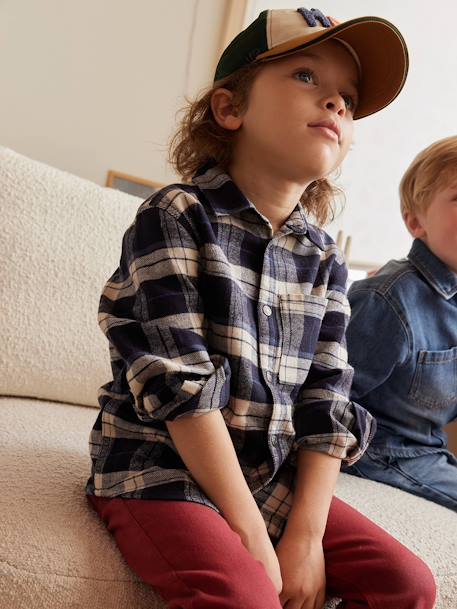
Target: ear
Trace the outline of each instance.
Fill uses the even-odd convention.
[[[217,88],[214,92],[211,98],[211,108],[216,122],[222,127],[229,130],[238,130],[242,123],[242,116],[238,109],[233,106],[233,93],[227,89],[221,88]]]
[[[404,212],[403,217],[406,226],[410,234],[415,238],[422,238],[426,236],[426,231],[422,224],[421,220],[419,216],[410,212]]]

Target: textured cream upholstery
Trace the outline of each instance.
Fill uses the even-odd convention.
[[[118,265],[122,235],[133,219],[141,200],[121,192],[100,186],[29,159],[8,149],[0,148],[0,199],[1,221],[0,240],[1,264],[0,333],[2,344],[0,351],[0,394],[36,397],[96,406],[97,388],[110,378],[106,340],[97,324],[98,301],[104,283]]]

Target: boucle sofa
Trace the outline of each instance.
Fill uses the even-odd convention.
[[[84,487],[89,472],[88,435],[96,416],[96,389],[110,377],[107,344],[96,323],[99,292],[118,262],[122,234],[133,218],[141,200],[126,194],[102,187],[34,161],[5,148],[0,148],[0,295],[0,416],[0,608],[5,609],[133,609],[163,609],[160,599],[129,570],[117,550],[115,544],[85,500]],[[435,573],[439,589],[438,609],[457,609],[457,515],[449,510],[396,489],[341,474],[337,490],[338,495],[374,520],[423,558]]]

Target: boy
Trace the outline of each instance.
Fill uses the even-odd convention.
[[[400,184],[401,210],[407,228],[415,239],[407,259],[389,262],[375,276],[354,283],[349,292],[352,315],[347,334],[349,360],[355,371],[351,395],[377,418],[377,433],[365,455],[353,467],[345,467],[344,471],[396,486],[457,511],[457,458],[447,450],[447,437],[442,428],[457,417],[457,137],[453,136],[434,143],[416,157],[406,172]]]
[[[432,609],[436,590],[429,570],[416,556],[332,494],[342,459],[353,463],[364,451],[373,432],[373,417],[347,397],[353,372],[347,363],[344,334],[348,311],[345,288],[347,274],[341,253],[325,232],[309,223],[310,214],[322,221],[330,214],[332,190],[327,178],[346,157],[352,137],[353,121],[381,109],[396,97],[405,82],[408,61],[404,41],[396,28],[380,18],[361,18],[337,25],[316,9],[265,11],[227,47],[219,62],[213,86],[189,107],[172,149],[173,164],[188,183],[168,186],[143,203],[125,236],[120,266],[105,286],[100,305],[100,324],[110,342],[113,378],[100,392],[101,411],[91,436],[92,474],[87,489],[91,503],[108,525],[128,563],[176,609],[314,609],[323,605],[327,590],[347,600],[346,609],[381,607],[388,609]]]

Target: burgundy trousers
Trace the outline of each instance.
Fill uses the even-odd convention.
[[[160,501],[115,498],[109,499],[90,496],[89,501],[112,533],[123,556],[130,567],[162,596],[170,609],[282,609],[278,595],[262,564],[254,559],[241,542],[240,538],[220,515],[210,508],[190,502]],[[436,589],[433,577],[426,564],[382,529],[339,499],[333,498],[323,542],[325,557],[328,596],[342,597],[344,609],[432,609],[435,603]]]

